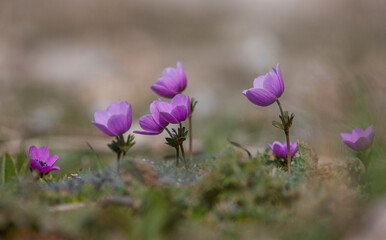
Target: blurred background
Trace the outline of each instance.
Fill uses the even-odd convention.
[[[149,104],[158,97],[150,88],[166,67],[174,67],[177,61],[183,62],[188,78],[188,87],[184,93],[196,98],[198,103],[194,117],[194,134],[196,151],[214,152],[227,146],[227,139],[235,141],[255,152],[276,140],[285,141],[283,133],[270,125],[272,120],[278,120],[279,111],[276,105],[264,108],[253,105],[240,92],[251,87],[254,78],[267,72],[280,62],[286,90],[281,98],[284,109],[296,114],[291,139],[307,141],[321,157],[340,156],[349,152],[341,141],[339,132],[350,132],[355,127],[366,128],[373,123],[378,144],[385,147],[386,139],[385,109],[386,101],[386,2],[373,0],[319,0],[315,1],[299,0],[284,1],[220,0],[209,1],[201,0],[127,1],[77,0],[56,1],[0,0],[0,152],[8,151],[14,153],[31,144],[47,145],[57,153],[62,151],[61,160],[69,151],[78,152],[85,166],[93,161],[83,155],[90,152],[86,142],[90,143],[97,152],[113,156],[105,145],[112,139],[103,135],[92,123],[94,111],[106,108],[112,102],[126,100],[133,105],[134,122],[130,131],[139,130],[138,119],[149,112]],[[163,136],[137,136],[137,146],[133,148],[134,156],[146,156],[150,154],[165,154],[169,151],[164,144]]]

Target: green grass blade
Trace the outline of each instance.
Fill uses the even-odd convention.
[[[12,178],[17,176],[17,173],[15,164],[9,153],[5,153],[2,164],[2,168],[1,173],[2,175],[1,178],[3,184]]]
[[[101,174],[102,170],[102,166],[99,154],[98,154],[88,142],[86,142],[89,147],[90,148],[93,153],[94,151],[94,153],[96,157],[97,162],[97,166],[98,172],[100,172]]]

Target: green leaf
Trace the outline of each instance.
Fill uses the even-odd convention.
[[[24,165],[26,160],[26,153],[23,149],[25,148],[22,148],[18,154],[17,156],[16,163],[17,172],[19,173],[21,169]]]
[[[10,153],[5,153],[5,154],[3,157],[1,164],[0,177],[1,181],[3,184],[5,183],[12,178],[17,176],[15,163],[14,162],[9,154]]]
[[[230,141],[228,138],[229,143],[243,150],[247,153],[249,158],[252,158],[252,154],[245,148],[238,143],[236,142]]]

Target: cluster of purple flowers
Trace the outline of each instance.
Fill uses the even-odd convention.
[[[139,120],[139,124],[143,130],[133,132],[133,133],[145,135],[157,135],[166,130],[171,138],[166,138],[168,145],[176,148],[177,152],[177,166],[178,162],[179,149],[181,150],[184,157],[184,152],[182,144],[185,139],[187,132],[181,123],[191,116],[195,103],[190,97],[180,94],[186,89],[187,83],[187,78],[182,62],[178,62],[175,68],[168,67],[163,71],[162,75],[151,88],[155,92],[162,97],[171,98],[170,102],[159,99],[154,101],[150,105],[150,114],[142,116]],[[272,68],[269,72],[254,79],[253,83],[253,87],[242,92],[247,98],[251,102],[259,106],[265,107],[277,102],[280,110],[280,116],[281,123],[273,121],[274,126],[283,130],[286,136],[286,140],[284,143],[277,141],[267,145],[278,158],[287,158],[289,175],[291,172],[291,161],[298,150],[298,142],[292,143],[289,139],[289,130],[292,124],[294,114],[289,115],[287,111],[283,111],[279,99],[282,95],[284,91],[284,83],[279,63],[276,68]],[[132,106],[126,101],[110,104],[106,110],[95,111],[93,124],[104,133],[109,136],[117,138],[112,143],[108,145],[118,156],[118,172],[119,170],[119,160],[121,156],[125,156],[126,152],[134,145],[134,136],[129,135],[126,141],[123,136],[130,128],[132,124]],[[45,146],[38,148],[32,145],[29,150],[30,160],[30,167],[43,174],[60,169],[55,163],[60,158],[56,155],[49,156],[49,149]],[[356,151],[363,151],[370,147],[374,138],[374,129],[372,125],[365,130],[356,127],[351,133],[341,133],[342,140],[347,146]],[[168,128],[168,124],[179,124],[178,132],[173,128],[173,134]]]

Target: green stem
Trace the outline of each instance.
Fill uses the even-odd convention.
[[[284,132],[286,136],[287,148],[287,157],[288,171],[290,177],[291,175],[291,160],[290,145],[289,132],[289,128],[287,120],[284,115],[284,113],[281,105],[279,100],[276,100],[276,101],[278,105],[280,110],[282,123],[284,127]]]
[[[183,145],[183,143],[181,143],[180,146],[182,154],[185,167],[186,171],[188,171],[187,162],[186,161]]]
[[[121,151],[117,152],[117,175],[119,175],[120,171],[120,164],[121,156],[121,152],[119,152]]]
[[[192,113],[190,113],[188,118],[189,126],[189,157],[191,163],[192,161],[193,152],[193,148],[192,131]]]
[[[173,136],[169,129],[167,127],[163,128],[165,129],[171,138],[173,138]]]
[[[176,167],[180,166],[179,165],[179,147],[176,147]]]

